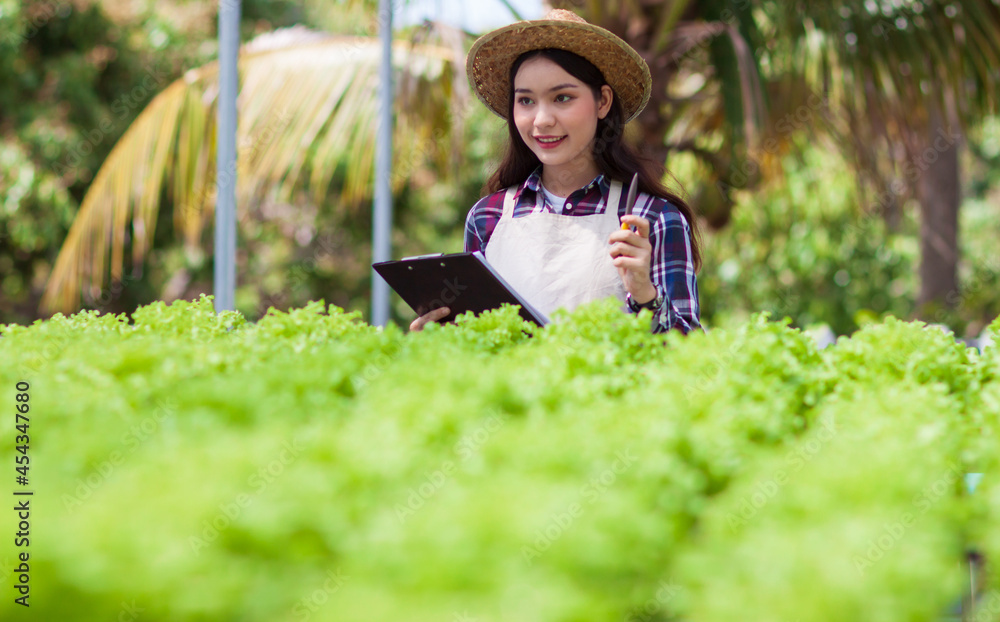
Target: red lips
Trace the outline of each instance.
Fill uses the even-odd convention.
[[[553,136],[534,136],[535,141],[541,148],[546,149],[552,149],[562,144],[567,136],[559,137],[558,140],[548,141],[548,139],[553,139],[557,137]],[[543,142],[544,139],[547,142]]]

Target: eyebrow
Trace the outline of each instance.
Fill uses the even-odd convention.
[[[567,88],[579,88],[579,85],[572,83],[566,83],[555,86],[548,90],[548,92],[551,92]],[[533,93],[532,89],[526,89],[523,88],[519,89],[514,89],[514,93]]]

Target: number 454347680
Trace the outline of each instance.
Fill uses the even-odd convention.
[[[30,409],[29,383],[21,381],[16,384],[15,406],[16,414],[16,430],[20,433],[16,435],[16,449],[19,454],[15,457],[16,465],[16,471],[20,474],[16,481],[22,485],[28,485],[27,476],[29,465],[28,447],[30,438],[28,433],[29,421],[28,413]]]

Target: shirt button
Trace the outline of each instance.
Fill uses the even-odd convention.
[[[565,209],[567,210],[571,210],[573,207],[572,203],[568,203],[565,205]]]

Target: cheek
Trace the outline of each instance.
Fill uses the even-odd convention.
[[[576,132],[580,134],[582,138],[592,138],[596,133],[597,123],[596,119],[593,115],[585,114],[581,114],[574,117],[573,122],[573,126]]]
[[[576,106],[572,109],[569,121],[577,131],[591,136],[595,134],[597,125],[596,107],[592,105],[586,105],[580,101],[580,105]]]
[[[533,124],[533,117],[528,114],[515,112],[513,116],[514,123],[518,131],[522,136],[529,135]]]

